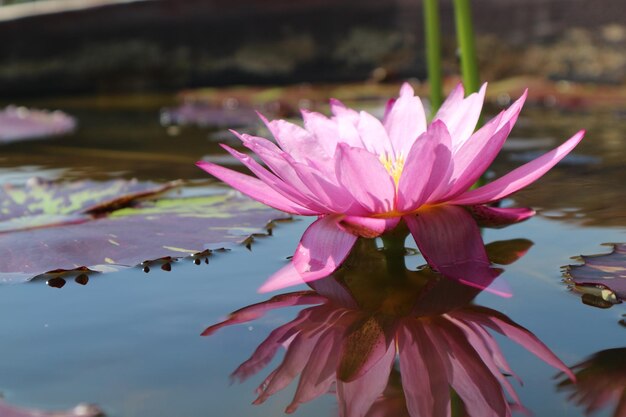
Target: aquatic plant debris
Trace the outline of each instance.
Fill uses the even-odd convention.
[[[108,272],[143,263],[155,264],[165,257],[187,257],[198,264],[207,258],[210,250],[239,243],[252,234],[262,232],[270,220],[288,218],[285,214],[266,207],[224,188],[171,182],[163,184],[130,180],[55,182],[33,180],[22,186],[8,185],[0,188],[0,244],[4,249],[0,259],[0,282],[23,282],[41,274],[61,285],[67,277],[81,284],[87,283],[85,279],[97,272]]]
[[[276,273],[259,289],[264,292],[323,278],[337,269],[347,257],[359,236],[373,238],[392,230],[402,221],[408,226],[422,254],[436,271],[455,263],[457,254],[448,251],[434,252],[459,239],[457,234],[446,233],[449,225],[423,221],[432,206],[470,207],[471,214],[478,215],[483,223],[500,227],[527,219],[535,213],[531,208],[497,208],[488,205],[512,194],[538,179],[570,152],[582,139],[585,131],[580,131],[557,148],[489,183],[475,189],[471,188],[495,159],[516,121],[526,97],[526,92],[508,108],[475,132],[486,92],[486,83],[479,91],[466,97],[462,84],[454,88],[429,125],[420,99],[409,84],[404,83],[398,99],[390,101],[382,122],[367,112],[352,110],[337,100],[330,100],[331,118],[315,112],[303,111],[304,128],[284,120],[269,121],[261,117],[279,146],[264,138],[232,132],[265,163],[267,169],[249,156],[226,145],[221,146],[248,168],[255,176],[248,176],[207,161],[199,161],[196,165],[255,200],[291,214],[319,216],[305,232],[290,263]],[[478,244],[466,250],[488,265],[485,251],[471,252]]]
[[[46,137],[64,134],[71,132],[76,128],[77,123],[75,118],[61,111],[53,111],[30,109],[25,107],[11,106],[7,106],[4,110],[0,110],[0,144],[22,140]]]
[[[573,285],[574,290],[583,293],[583,297],[598,299],[600,303],[602,299],[607,302],[606,306],[626,300],[626,243],[613,243],[604,245],[612,246],[612,250],[609,254],[585,255],[573,258],[583,262],[583,264],[577,265],[568,265],[563,268],[563,273],[567,282]]]

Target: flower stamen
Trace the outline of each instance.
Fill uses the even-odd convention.
[[[387,171],[393,179],[397,189],[399,182],[404,166],[405,161],[403,156],[399,156],[398,158],[394,158],[387,154],[383,154],[385,155],[380,155],[379,159]]]

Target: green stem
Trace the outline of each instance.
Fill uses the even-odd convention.
[[[479,91],[480,84],[479,76],[471,13],[470,0],[454,0],[454,5],[457,37],[460,50],[462,76],[466,94]]]
[[[430,93],[431,117],[437,112],[443,101],[441,59],[441,39],[440,28],[439,5],[438,0],[423,0],[423,9],[426,45],[426,55],[427,69]]]

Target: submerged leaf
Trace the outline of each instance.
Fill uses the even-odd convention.
[[[602,307],[611,306],[606,303],[614,304],[626,300],[626,243],[609,244],[613,247],[612,253],[587,256],[581,256],[579,259],[585,262],[581,265],[569,265],[565,267],[563,273],[567,282],[573,285],[575,290],[583,293],[584,301],[589,304],[596,305]]]
[[[73,131],[76,127],[76,122],[74,118],[60,111],[51,112],[43,110],[28,109],[23,107],[9,106],[0,111],[0,143],[58,135],[67,133]]]
[[[37,181],[20,188],[6,187],[0,191],[0,244],[5,249],[0,259],[0,282],[22,282],[37,276],[59,283],[67,278],[83,283],[94,271],[103,272],[140,264],[147,269],[153,265],[167,271],[179,257],[191,257],[195,263],[208,262],[209,250],[240,242],[251,234],[260,232],[268,221],[285,215],[224,189],[201,186],[189,186],[172,190],[178,183],[154,184],[134,181],[112,180],[104,182],[49,183]]]

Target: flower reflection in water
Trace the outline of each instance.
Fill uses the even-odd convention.
[[[570,400],[577,404],[585,407],[586,414],[592,414],[609,405],[617,404],[612,417],[626,417],[626,347],[600,351],[572,368],[576,372],[577,383],[573,384],[569,379],[563,376],[563,380],[558,384],[561,390],[571,391]]]
[[[279,295],[265,302],[249,306],[232,313],[227,320],[206,329],[202,335],[211,335],[221,327],[256,319],[269,310],[285,306],[318,304],[301,310],[295,319],[273,330],[250,357],[232,375],[234,379],[242,381],[257,373],[270,362],[281,347],[287,347],[283,362],[259,385],[256,404],[260,404],[300,376],[294,399],[285,410],[289,413],[295,411],[299,405],[328,392],[334,392],[338,399],[341,417],[408,415],[413,417],[458,415],[458,409],[465,409],[467,415],[481,417],[510,416],[513,409],[523,407],[507,375],[516,377],[488,329],[506,336],[554,367],[573,378],[571,371],[532,333],[495,310],[470,304],[481,289],[460,284],[426,267],[411,272],[404,265],[404,246],[388,246],[379,251],[373,239],[360,239],[343,266],[330,277],[308,283],[313,290]],[[495,262],[510,263],[522,256],[532,243],[521,239],[495,243],[479,248]],[[468,277],[487,285],[502,271],[488,266],[471,264],[472,254],[461,248],[459,252],[465,255],[453,266],[458,274],[464,267]],[[448,247],[452,253],[458,247]]]

